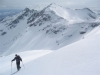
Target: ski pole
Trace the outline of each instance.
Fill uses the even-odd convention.
[[[12,61],[11,63],[11,74],[12,72]]]
[[[25,67],[23,63],[23,60],[22,62],[24,69]]]

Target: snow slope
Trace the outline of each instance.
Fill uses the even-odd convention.
[[[100,41],[97,40],[100,40],[100,27],[99,29],[99,34],[96,35],[90,38],[82,40],[68,46],[62,48],[56,51],[45,56],[31,62],[29,63],[31,64],[27,65],[27,69],[24,69],[15,75],[21,75],[23,74],[30,75],[28,74],[33,75],[100,75],[100,48],[99,44],[100,46]]]
[[[29,62],[31,62],[33,60],[38,59],[38,58],[43,56],[47,54],[53,52],[50,50],[36,50],[32,51],[29,51],[17,53],[17,54],[21,56],[24,64],[27,65],[25,64],[29,64]],[[11,54],[11,55],[0,57],[0,75],[8,75],[9,74],[10,75],[11,73],[11,60],[14,59],[15,55],[16,54]],[[17,70],[16,67],[16,62],[13,62],[12,65],[12,72],[15,72]],[[21,62],[22,70],[24,68]],[[25,65],[25,67],[26,67],[26,66]]]
[[[25,70],[22,66],[22,69],[17,73],[14,75],[100,75],[100,40],[99,42],[100,38],[100,27],[97,27],[96,30],[97,30],[96,34],[95,32],[95,31],[94,29],[92,33],[94,34],[95,33],[95,34],[96,35],[90,36],[92,37],[85,38],[81,40],[69,45],[59,49],[58,50],[53,52],[49,54],[34,60],[33,57],[35,57],[34,53],[30,51],[26,54],[27,53],[22,53],[23,57],[23,58],[25,61],[26,56],[27,57],[29,57],[26,61],[23,62],[25,63]],[[10,74],[10,63],[9,59],[10,60],[12,59],[12,55],[8,55],[10,56],[2,57],[1,57],[0,61],[5,61],[3,60],[7,61],[0,66],[2,66],[0,70],[0,75],[6,75]],[[17,71],[16,70],[14,63],[13,66],[14,64],[13,68],[13,72]],[[9,67],[6,71],[5,67],[8,66],[9,66]],[[30,54],[31,52],[31,55],[27,56],[28,54]],[[30,56],[31,56],[32,54],[32,56],[31,58]],[[27,62],[28,61],[30,62]]]

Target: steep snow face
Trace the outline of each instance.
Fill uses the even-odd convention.
[[[82,10],[74,10],[68,9],[68,10],[60,6],[54,5],[56,4],[51,4],[39,12],[40,11],[33,11],[26,8],[24,11],[18,14],[19,16],[14,15],[17,17],[15,19],[7,22],[7,24],[5,24],[6,22],[0,24],[1,28],[0,29],[0,42],[3,42],[1,43],[0,44],[0,54],[4,54],[3,55],[7,54],[14,53],[22,51],[31,50],[36,50],[45,49],[56,50],[66,45],[68,45],[81,39],[85,37],[83,36],[88,33],[92,30],[97,26],[100,24],[99,22],[95,22],[95,19],[93,18],[89,18],[89,20],[85,19],[81,16],[75,15],[76,13],[82,15],[82,13],[81,12],[88,13],[89,13],[95,16],[95,14],[89,10],[86,9]],[[74,19],[76,22],[73,21],[73,23],[71,20],[73,16],[76,18],[76,19]],[[80,21],[80,19],[77,23],[77,17],[83,20],[85,21]],[[85,17],[90,17],[87,15],[85,15]],[[55,6],[57,8],[52,8]],[[75,11],[72,13],[70,12]],[[70,16],[69,18],[66,17]],[[5,20],[9,20],[9,17],[8,19]],[[77,11],[82,11],[80,12]],[[74,15],[72,16],[70,15]],[[66,15],[67,14],[69,15]]]

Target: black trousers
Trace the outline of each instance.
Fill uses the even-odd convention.
[[[20,66],[20,62],[16,62],[17,69],[18,71],[21,67]]]

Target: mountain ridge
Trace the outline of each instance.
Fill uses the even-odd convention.
[[[1,28],[0,29],[0,41],[3,43],[0,43],[1,46],[0,47],[1,51],[0,54],[9,54],[22,51],[31,50],[38,50],[43,49],[56,50],[62,47],[75,42],[82,39],[85,35],[92,31],[95,27],[99,26],[100,22],[96,22],[97,15],[95,19],[95,13],[92,12],[86,9],[87,11],[82,10],[78,10],[66,9],[58,5],[52,4],[50,4],[42,10],[41,11],[33,10],[35,9],[31,10],[29,8],[25,8],[23,11],[16,15],[15,15],[12,17],[4,19],[4,22],[1,21],[0,24]],[[90,14],[91,14],[91,16],[87,15]],[[51,7],[54,6],[55,8]]]

